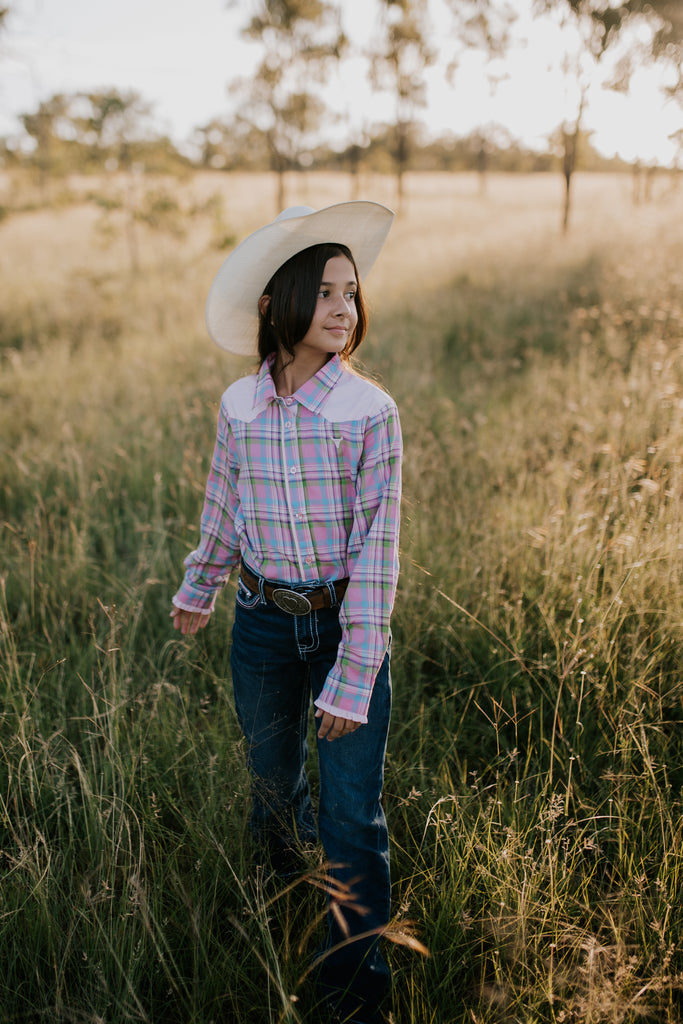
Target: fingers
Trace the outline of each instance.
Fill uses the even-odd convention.
[[[171,611],[170,615],[173,620],[173,625],[176,630],[180,630],[183,635],[195,635],[199,629],[204,629],[207,625],[210,617],[210,613],[191,612],[175,607]]]
[[[349,734],[357,730],[362,723],[332,715],[328,712],[319,709],[316,713],[316,718],[320,718],[321,722],[317,734],[320,739],[325,739],[331,741]]]

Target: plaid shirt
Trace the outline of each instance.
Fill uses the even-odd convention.
[[[223,394],[214,454],[207,484],[199,547],[185,559],[186,575],[173,603],[187,611],[211,611],[217,594],[241,559],[267,579],[290,585],[319,583],[349,577],[350,581],[340,609],[342,636],[335,664],[315,705],[337,716],[365,723],[374,680],[389,645],[390,621],[398,575],[398,544],[400,509],[402,440],[396,405],[389,395],[347,368],[336,355],[291,397],[278,397],[267,362],[257,374],[240,379]]]

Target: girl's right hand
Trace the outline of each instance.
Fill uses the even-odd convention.
[[[190,612],[174,606],[170,614],[173,621],[174,628],[181,631],[183,635],[193,635],[197,633],[199,629],[204,629],[208,623],[211,613]]]

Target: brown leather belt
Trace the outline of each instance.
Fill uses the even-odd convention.
[[[305,592],[293,590],[264,581],[263,586],[263,594],[267,601],[274,603],[279,608],[291,615],[304,615],[311,611],[333,607],[329,587],[321,586]],[[251,573],[242,562],[240,569],[240,575],[245,585],[254,593],[260,593],[260,580]],[[331,584],[336,594],[337,604],[341,604],[349,582],[348,578],[335,581]]]

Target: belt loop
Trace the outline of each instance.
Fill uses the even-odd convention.
[[[334,608],[338,603],[337,594],[334,582],[327,581],[325,585],[327,588],[330,598],[330,606],[328,607]]]
[[[241,563],[247,573],[248,572],[258,583],[258,591],[261,604],[267,604],[267,600],[265,596],[264,589],[266,582],[265,578],[261,574],[251,570],[243,559]]]

